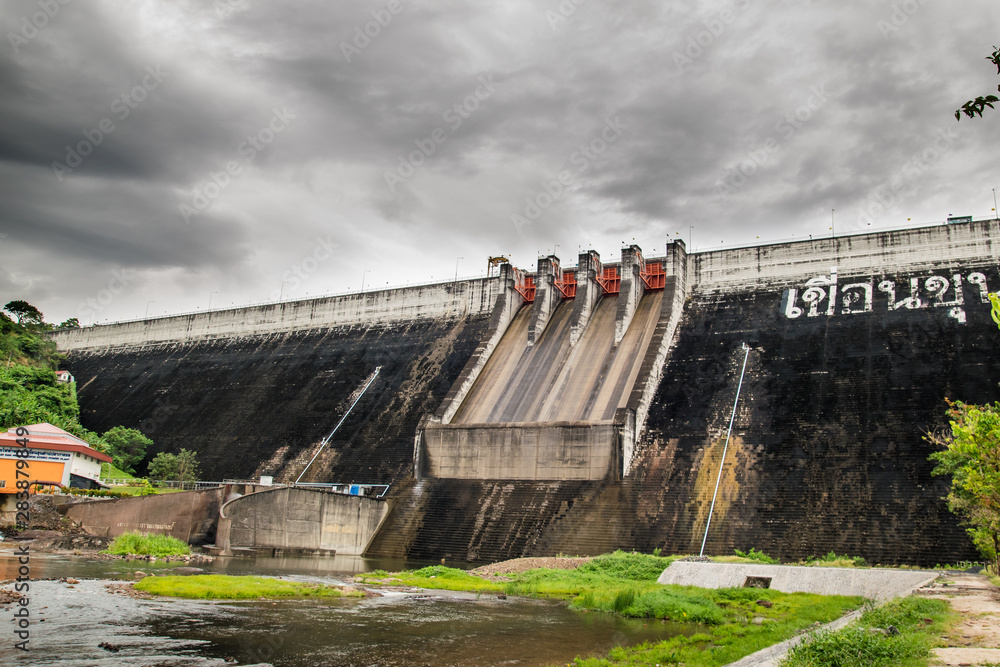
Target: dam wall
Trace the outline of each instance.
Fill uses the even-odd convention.
[[[407,321],[434,319],[453,319],[471,315],[487,315],[493,308],[500,282],[497,277],[390,289],[195,313],[154,318],[74,329],[60,329],[49,334],[61,351],[116,348],[133,345],[146,346],[154,343],[198,341],[216,338],[234,338],[338,327],[384,326]]]
[[[85,427],[101,431],[117,424],[152,428],[156,451],[198,448],[210,476],[270,474],[322,438],[343,411],[343,399],[379,364],[383,372],[309,473],[309,481],[388,483],[390,508],[367,554],[482,562],[525,555],[592,554],[618,549],[696,554],[701,542],[740,377],[744,342],[751,348],[706,551],[715,555],[755,547],[787,560],[835,551],[881,563],[930,565],[975,557],[976,551],[944,502],[949,481],[932,475],[924,432],[946,425],[944,397],[971,402],[1000,401],[998,335],[985,294],[1000,289],[998,221],[982,221],[692,254],[672,253],[661,259],[668,273],[644,352],[632,360],[620,393],[607,396],[619,443],[610,452],[621,472],[598,479],[521,479],[481,452],[503,479],[414,478],[414,437],[433,423],[460,429],[486,423],[497,429],[520,423],[520,409],[553,415],[598,405],[574,396],[578,383],[549,404],[533,380],[525,385],[536,397],[519,404],[516,375],[540,372],[511,362],[511,378],[495,385],[498,402],[468,400],[487,377],[486,366],[503,363],[502,348],[527,307],[497,281],[474,305],[456,305],[447,316],[331,324],[263,333],[251,331],[181,340],[173,333],[146,341],[108,334],[98,346],[84,332],[58,340],[68,353],[66,366],[77,378]],[[567,308],[571,339],[576,304],[557,303],[531,354],[539,354]],[[600,316],[601,296],[568,346],[579,347]],[[468,304],[474,286],[441,285],[449,304]],[[466,421],[462,411],[473,408],[495,422]],[[625,338],[651,295],[640,297]],[[609,382],[601,370],[593,387]]]
[[[391,483],[412,474],[413,438],[421,418],[437,409],[488,329],[499,282],[496,278],[343,297],[331,312],[345,312],[349,304],[371,303],[371,318],[343,321],[337,316],[314,318],[312,328],[297,328],[306,321],[300,317],[282,321],[285,329],[262,332],[254,319],[232,334],[192,337],[195,330],[206,330],[219,314],[210,313],[157,323],[147,342],[141,342],[134,323],[72,331],[55,332],[54,338],[67,353],[66,367],[75,375],[83,425],[100,433],[118,424],[140,429],[154,440],[146,460],[163,451],[176,452],[183,448],[198,452],[203,478],[218,480],[277,476],[292,463],[313,452],[342,416],[357,385],[381,365],[381,373],[301,481]],[[301,302],[295,308],[286,303],[285,313],[302,312],[313,302]],[[410,305],[433,301],[429,294],[441,299],[440,304],[415,309]],[[224,320],[237,321],[240,314],[222,310]]]

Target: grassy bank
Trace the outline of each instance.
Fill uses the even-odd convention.
[[[345,592],[337,587],[318,584],[288,581],[265,577],[251,576],[205,575],[193,576],[164,576],[146,577],[135,585],[135,589],[155,595],[202,599],[239,599],[329,597],[364,597],[361,591]]]
[[[678,558],[617,552],[597,557],[574,569],[536,569],[507,576],[510,581],[490,581],[461,570],[439,566],[401,573],[371,572],[359,576],[357,580],[372,584],[410,585],[420,587],[568,599],[573,608],[588,612],[601,612],[691,624],[696,633],[631,648],[616,648],[605,658],[579,659],[573,664],[589,667],[620,665],[666,665],[681,662],[689,667],[722,665],[783,640],[814,624],[832,621],[862,604],[861,598],[804,594],[788,594],[766,589],[702,589],[691,587],[659,585],[656,580],[669,563]]]
[[[856,624],[835,632],[821,632],[794,648],[782,663],[782,667],[886,667],[893,666],[914,667],[926,665],[931,649],[938,645],[940,638],[954,616],[945,600],[910,597],[890,602],[881,607],[867,610]]]
[[[162,556],[185,555],[190,554],[190,548],[188,544],[176,538],[167,535],[132,532],[126,532],[114,539],[107,549],[103,553],[118,555],[141,555]]]

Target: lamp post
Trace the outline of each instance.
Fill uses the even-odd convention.
[[[690,252],[693,252],[693,226],[689,226],[689,238]]]
[[[146,312],[144,318],[144,319],[148,317],[149,309],[149,307],[151,303],[155,303],[155,300],[151,300],[147,302]]]
[[[210,293],[210,295],[208,305],[208,310],[212,309],[211,308],[212,296],[217,293],[218,293],[218,291],[214,291]]]
[[[465,258],[463,257],[457,257],[456,262],[455,274],[454,281],[455,282],[457,283],[458,270],[459,266],[459,261]]]
[[[279,297],[278,301],[280,302],[282,300],[283,296],[283,289],[284,283],[285,285],[287,281],[282,281],[279,291]]]
[[[360,291],[363,292],[364,290],[365,277],[366,273],[370,271],[369,269],[364,269],[363,272],[362,278],[361,287]]]

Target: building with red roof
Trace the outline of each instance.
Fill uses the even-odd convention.
[[[17,493],[17,480],[27,481],[31,484],[54,485],[77,488],[100,488],[99,478],[102,463],[112,461],[111,457],[94,449],[85,441],[49,423],[39,423],[20,428],[26,435],[17,435],[18,428],[10,428],[6,433],[0,433],[0,493]]]

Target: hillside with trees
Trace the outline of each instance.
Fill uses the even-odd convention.
[[[3,359],[0,369],[0,430],[41,422],[48,422],[84,440],[97,450],[112,456],[114,467],[131,474],[137,474],[153,441],[137,429],[116,426],[101,434],[88,430],[81,425],[75,382],[59,382],[56,372],[64,358],[44,333],[57,328],[80,327],[75,317],[57,326],[44,322],[44,314],[24,300],[14,300],[7,303],[0,312],[0,353]],[[197,466],[193,452],[186,452],[182,469],[186,479],[197,477]],[[157,466],[157,473],[174,471],[172,467],[163,468],[162,463]]]

